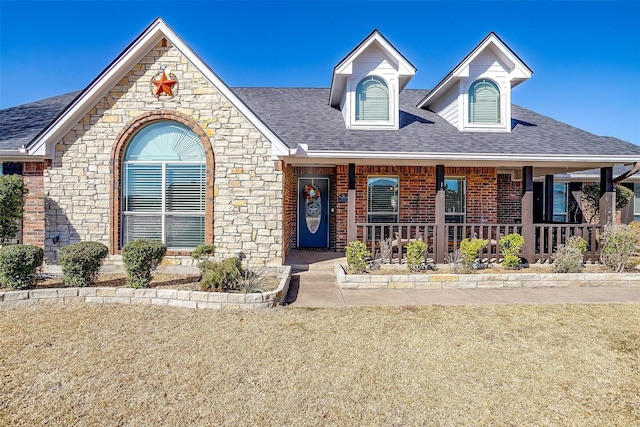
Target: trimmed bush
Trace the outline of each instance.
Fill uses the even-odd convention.
[[[553,265],[553,273],[575,273],[580,271],[583,266],[583,253],[578,246],[566,244],[560,244],[553,256],[554,260]]]
[[[151,280],[151,271],[160,264],[166,253],[167,247],[161,242],[149,239],[138,239],[125,245],[122,250],[123,261],[127,272],[126,284],[131,287],[135,288],[148,287]]]
[[[365,272],[367,266],[366,259],[370,256],[370,252],[366,249],[366,245],[362,242],[357,240],[348,243],[348,245],[345,249],[348,267],[353,273],[358,274]]]
[[[36,286],[37,269],[42,265],[44,257],[44,252],[42,248],[30,245],[11,245],[0,248],[0,283],[2,287],[21,290],[22,289],[30,289]]]
[[[220,262],[204,261],[198,264],[202,274],[202,278],[200,284],[202,291],[212,291],[223,292],[231,290],[238,290],[243,273],[241,261],[236,257],[224,259]]]
[[[425,262],[425,254],[427,250],[427,246],[425,242],[421,240],[416,240],[409,243],[406,247],[407,251],[406,255],[407,269],[410,272],[416,272],[420,270],[420,266]]]
[[[583,256],[587,251],[587,243],[585,239],[579,236],[570,236],[567,240],[567,246],[573,247],[579,249]]]
[[[204,244],[200,244],[193,250],[191,255],[193,259],[199,260],[209,258],[214,254],[215,250],[215,246],[213,245]]]
[[[517,269],[520,265],[520,259],[519,255],[521,250],[524,245],[524,239],[519,233],[511,233],[500,238],[499,243],[500,251],[503,256],[503,267]]]
[[[92,284],[98,275],[103,262],[108,254],[108,247],[98,242],[80,242],[62,247],[59,251],[59,260],[64,276],[64,282],[65,286],[76,287],[84,287]]]
[[[635,230],[624,224],[610,224],[605,226],[600,239],[602,244],[601,257],[602,263],[609,269],[616,272],[620,272],[624,271],[625,265],[630,258],[636,251],[640,242],[640,236]]]
[[[462,266],[464,272],[470,272],[474,270],[474,264],[478,256],[479,251],[487,246],[489,240],[474,238],[472,239],[466,238],[460,242],[460,254],[462,258]]]

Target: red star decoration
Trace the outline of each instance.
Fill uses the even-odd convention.
[[[173,85],[177,83],[177,80],[172,80],[168,78],[164,72],[162,72],[159,80],[152,80],[152,83],[156,86],[153,92],[156,97],[159,97],[163,93],[173,97],[173,94],[171,88]]]

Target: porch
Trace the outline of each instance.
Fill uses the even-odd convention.
[[[584,262],[597,263],[600,257],[599,240],[603,225],[599,224],[534,224],[528,225],[516,224],[458,223],[355,223],[356,239],[365,243],[373,257],[385,263],[402,263],[406,252],[406,247],[411,241],[422,240],[427,244],[426,262],[437,263],[447,262],[448,255],[458,249],[461,241],[466,238],[478,238],[487,240],[489,244],[480,252],[480,259],[484,262],[496,263],[502,261],[499,245],[500,238],[508,234],[517,233],[525,237],[525,245],[521,255],[531,263],[550,263],[558,245],[566,243],[570,236],[580,236],[588,243]]]
[[[534,167],[524,165],[516,183],[493,168],[452,168],[437,164],[432,170],[404,178],[400,175],[395,187],[390,186],[386,193],[392,193],[388,203],[384,197],[372,198],[371,194],[376,195],[370,184],[366,194],[355,185],[350,188],[348,198],[347,241],[363,241],[373,256],[389,263],[401,263],[406,252],[406,245],[417,239],[423,240],[428,246],[427,261],[438,264],[446,262],[449,255],[458,249],[464,238],[484,238],[489,242],[479,255],[482,262],[502,262],[499,246],[500,237],[513,233],[523,235],[525,243],[520,255],[530,263],[550,263],[559,245],[565,244],[571,236],[580,236],[588,243],[584,262],[597,263],[600,258],[599,240],[604,225],[615,222],[615,189],[613,183],[612,169],[608,167],[601,168],[600,185],[601,191],[599,223],[561,222],[556,219],[553,176],[544,169],[537,169],[537,173],[544,174],[544,194],[534,193]],[[382,216],[378,222],[371,213],[378,205],[392,205],[393,215]],[[580,191],[570,193],[566,185],[565,197],[580,200]],[[412,190],[415,182],[420,186],[422,201]],[[425,188],[419,182],[426,178],[434,183]],[[352,167],[350,184],[355,184],[355,167]],[[368,215],[364,216],[363,202],[367,203]],[[569,220],[571,215],[565,215],[564,220]],[[399,190],[403,186],[411,191]]]

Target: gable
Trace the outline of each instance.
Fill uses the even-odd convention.
[[[113,89],[118,87],[124,78],[129,74],[138,72],[144,58],[151,54],[154,48],[164,43],[176,49],[194,68],[194,72],[200,75],[245,116],[272,144],[272,154],[276,156],[289,154],[285,146],[251,111],[247,106],[243,104],[212,70],[166,25],[162,19],[158,18],[133,42],[95,79],[82,92],[62,113],[58,118],[51,123],[35,138],[26,146],[27,154],[51,158],[55,156],[55,144],[65,135],[102,99]]]

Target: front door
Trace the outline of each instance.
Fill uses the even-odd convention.
[[[298,213],[297,217],[298,243],[298,247],[303,248],[329,248],[329,207],[330,203],[329,188],[329,178],[298,178]]]

